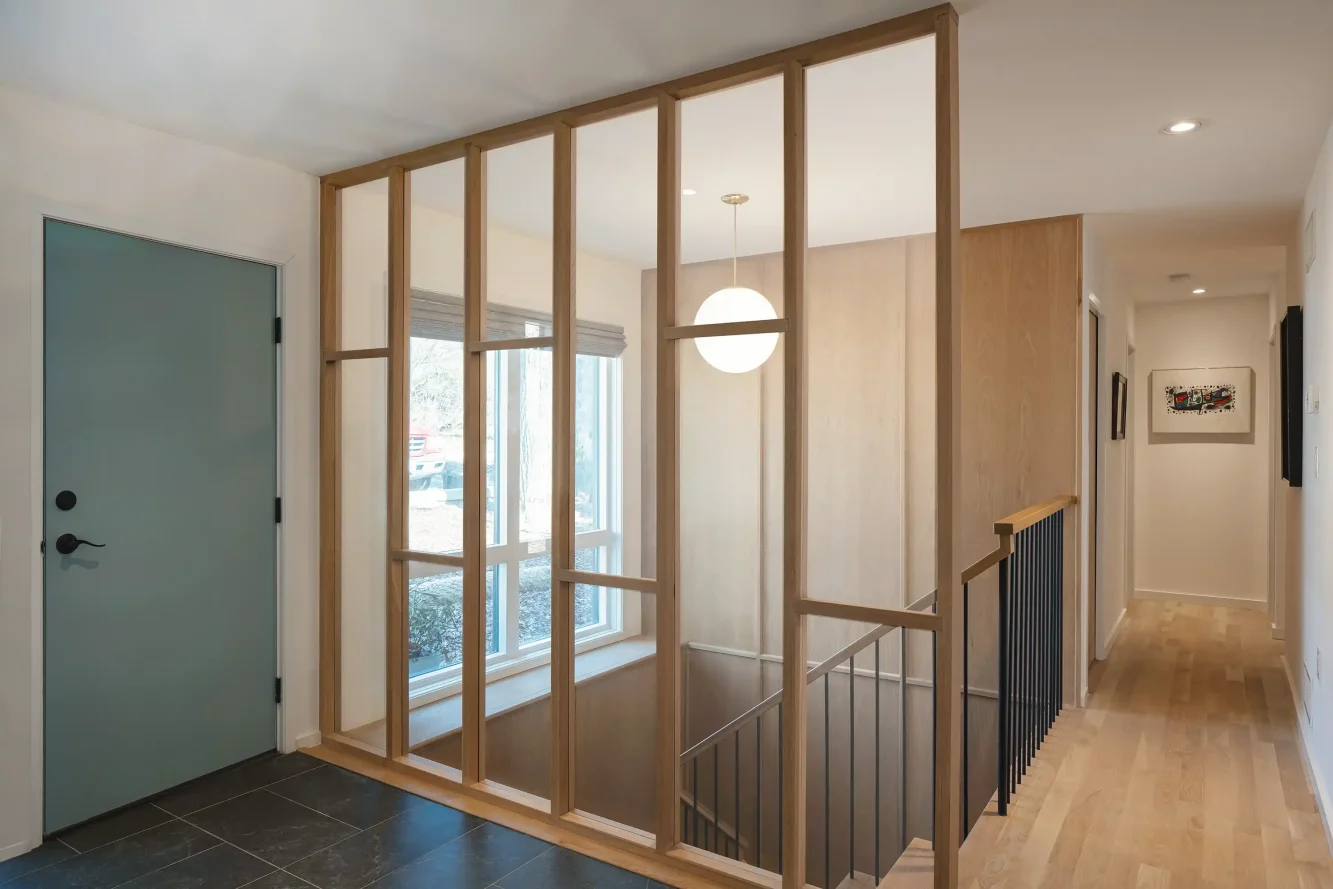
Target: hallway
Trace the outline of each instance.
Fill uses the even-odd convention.
[[[1272,639],[1263,612],[1132,599],[1118,641],[1084,710],[1066,710],[1028,772],[1006,819],[995,814],[993,802],[961,850],[963,886],[1176,889],[1333,889],[1333,865],[1300,752],[1292,697],[1282,668],[1281,643]]]

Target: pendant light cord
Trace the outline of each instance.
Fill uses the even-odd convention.
[[[737,264],[738,242],[737,237],[738,225],[738,204],[732,203],[733,211],[733,287],[738,286],[737,275]]]

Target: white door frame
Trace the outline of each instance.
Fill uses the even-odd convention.
[[[94,210],[35,197],[30,199],[31,247],[32,390],[30,492],[31,539],[36,543],[43,539],[44,464],[44,307],[44,223],[51,219],[273,266],[277,271],[275,313],[282,318],[285,312],[285,268],[295,254],[198,235],[175,226],[107,214]],[[44,572],[42,555],[35,545],[30,555],[31,599],[31,713],[32,723],[29,815],[31,848],[38,846],[43,835],[44,781]],[[286,672],[283,639],[285,600],[282,578],[285,559],[281,523],[275,523],[276,545],[275,583],[277,611],[276,661],[278,678]],[[276,451],[277,497],[286,492],[283,468],[283,430],[286,408],[283,346],[277,345],[276,381],[277,432]],[[286,725],[284,704],[276,704],[275,742],[280,749],[284,747]]]
[[[1092,450],[1085,445],[1091,440],[1089,422],[1093,423],[1099,436],[1102,428],[1101,418],[1104,413],[1104,399],[1098,399],[1098,417],[1091,417],[1092,397],[1095,393],[1089,391],[1090,363],[1092,359],[1091,336],[1092,315],[1097,317],[1098,333],[1096,347],[1097,364],[1094,385],[1100,388],[1106,364],[1107,323],[1105,309],[1096,295],[1089,292],[1082,319],[1083,357],[1080,368],[1081,412],[1081,489],[1084,493],[1080,507],[1083,511],[1080,570],[1078,581],[1078,622],[1075,628],[1079,706],[1085,706],[1088,687],[1089,656],[1087,636],[1088,611],[1093,607],[1088,569],[1091,547],[1096,546],[1097,590],[1102,590],[1104,541],[1103,477],[1105,470],[1104,449],[1099,448],[1104,457],[1097,464],[1096,478],[1091,478]],[[1093,615],[1093,648],[1099,659],[1106,657],[1101,644],[1102,615],[1097,613]],[[1093,516],[1097,540],[1090,540],[1088,504],[1090,489],[1097,514]],[[1104,597],[1098,595],[1097,612]]]

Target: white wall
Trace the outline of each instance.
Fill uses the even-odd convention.
[[[1136,312],[1137,365],[1140,377],[1131,398],[1136,420],[1136,571],[1138,594],[1181,596],[1264,610],[1268,599],[1271,418],[1269,297],[1265,295],[1140,304]],[[1150,429],[1150,375],[1153,370],[1196,367],[1253,367],[1254,419],[1252,435],[1222,439],[1154,435]]]
[[[386,361],[376,359],[344,363],[342,435],[343,478],[342,527],[342,729],[352,730],[385,717],[385,611],[387,394]],[[576,257],[576,311],[578,318],[623,326],[628,344],[621,358],[622,435],[614,458],[622,472],[621,563],[618,573],[640,574],[641,512],[641,271],[636,265],[580,249]],[[343,348],[373,348],[386,346],[387,292],[387,194],[378,183],[343,191]],[[552,305],[551,239],[488,225],[487,289],[489,302],[550,312]],[[413,204],[411,226],[411,286],[440,293],[463,294],[463,227],[461,217]],[[625,625],[636,621],[638,593],[626,592]]]
[[[287,325],[282,358],[282,468],[284,512],[280,571],[282,650],[285,698],[281,744],[287,750],[317,730],[317,409],[316,180],[294,170],[55,104],[0,86],[0,419],[0,678],[0,860],[22,852],[41,842],[40,535],[40,294],[35,292],[42,212],[190,246],[282,263],[282,294]]]
[[[1322,671],[1318,663],[1322,648],[1333,648],[1333,607],[1328,588],[1333,550],[1327,545],[1329,530],[1329,491],[1316,464],[1329,458],[1331,428],[1322,422],[1322,413],[1304,415],[1303,484],[1299,498],[1300,530],[1295,547],[1300,554],[1299,578],[1289,576],[1288,589],[1292,591],[1287,613],[1287,664],[1298,703],[1298,719],[1327,831],[1333,820],[1333,696],[1333,667],[1324,653]],[[1304,383],[1318,386],[1324,400],[1329,389],[1329,365],[1323,358],[1333,341],[1333,129],[1323,148],[1305,200],[1295,243],[1297,257],[1302,256],[1300,237],[1312,212],[1316,218],[1315,260],[1307,273],[1302,259],[1295,264],[1293,277],[1300,290],[1304,307]]]

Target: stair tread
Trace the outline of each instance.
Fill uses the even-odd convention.
[[[930,843],[922,838],[914,838],[879,885],[878,889],[933,889],[934,853]]]

